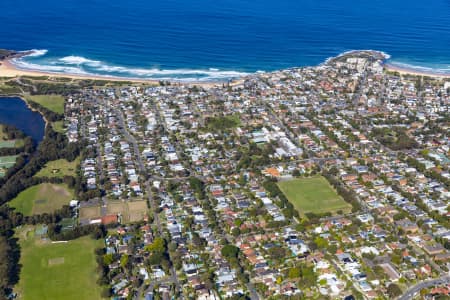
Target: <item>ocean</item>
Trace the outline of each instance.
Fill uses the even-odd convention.
[[[399,66],[450,74],[450,0],[421,1],[381,0],[368,1],[296,0],[259,1],[241,0],[166,0],[162,1],[142,0],[127,1],[111,0],[50,0],[42,1],[20,0],[1,0],[0,5],[0,48],[19,50],[35,49],[34,54],[14,61],[20,68],[62,73],[89,74],[139,78],[190,80],[224,80],[259,71],[270,71],[279,69],[320,64],[328,58],[349,50],[370,49],[386,52],[391,56],[389,63]]]

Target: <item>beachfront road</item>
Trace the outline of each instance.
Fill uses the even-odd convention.
[[[396,300],[410,300],[414,298],[414,296],[418,294],[422,289],[431,287],[443,284],[450,284],[450,276],[446,275],[436,279],[421,282],[410,288],[401,296]]]

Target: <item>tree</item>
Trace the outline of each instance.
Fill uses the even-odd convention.
[[[392,283],[388,286],[387,291],[388,295],[392,298],[395,298],[401,295],[402,294],[402,290],[400,288],[397,284]]]
[[[129,256],[127,254],[123,254],[125,255],[122,255],[120,261],[120,265],[122,268],[126,268],[126,267],[128,264],[129,260]]]
[[[221,254],[226,258],[235,258],[237,257],[239,252],[239,248],[233,245],[227,244],[229,245],[225,245],[221,250]]]
[[[287,251],[282,247],[278,246],[273,246],[275,247],[271,247],[268,251],[268,253],[272,260],[273,259],[277,260],[281,259],[285,259],[286,255],[287,255]]]
[[[8,259],[7,254],[9,250],[9,246],[6,240],[3,236],[0,236],[0,257],[2,262],[0,265],[0,296],[5,296],[4,294],[4,290],[8,287],[9,283],[8,274]]]
[[[110,252],[110,254],[105,254],[103,257],[103,264],[107,266],[111,264],[113,261],[113,256]]]
[[[231,232],[231,234],[235,237],[239,236],[241,233],[240,229],[238,227],[234,227]]]
[[[328,241],[321,237],[316,237],[314,240],[315,244],[317,245],[318,249],[324,249],[328,247]]]
[[[102,291],[101,294],[102,298],[110,298],[112,296],[112,292],[110,288],[109,287],[105,287]]]
[[[295,279],[300,277],[301,275],[301,269],[298,267],[294,267],[289,269],[288,274],[289,279]]]
[[[163,253],[165,250],[165,242],[163,238],[159,237],[155,238],[152,244],[147,245],[145,249],[150,252],[156,252]]]

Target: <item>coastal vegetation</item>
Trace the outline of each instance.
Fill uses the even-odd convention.
[[[16,51],[4,49],[0,49],[0,60],[5,59],[5,58],[15,54],[17,53]]]
[[[31,101],[37,103],[43,107],[58,114],[63,114],[64,112],[64,97],[63,97],[59,95],[29,95],[25,98],[29,101]]]
[[[20,93],[23,91],[17,86],[13,86],[2,83],[0,83],[0,94],[5,95],[11,95],[11,94],[15,95]]]
[[[63,110],[64,112],[64,106],[62,109],[62,113],[56,112],[54,111],[56,110],[60,110],[60,105],[51,105],[45,101],[41,101],[41,103],[36,102],[32,101],[27,101],[28,105],[32,108],[39,111],[44,117],[47,121],[51,122],[62,121],[64,117]],[[65,102],[62,102],[63,107]],[[49,107],[53,108],[51,109],[47,108]],[[45,104],[46,106],[43,105]]]

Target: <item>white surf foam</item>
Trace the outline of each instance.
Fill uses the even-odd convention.
[[[48,50],[46,49],[30,49],[32,50],[22,51],[22,53],[28,53],[23,57],[38,57],[46,55],[48,52]]]
[[[399,67],[401,69],[415,71],[432,74],[445,75],[450,75],[450,66],[440,67],[432,68],[434,67],[419,66],[392,60],[388,62],[389,64],[395,67]]]
[[[376,52],[381,53],[381,54],[384,58],[384,60],[387,60],[391,58],[391,56],[387,53],[383,51],[367,49],[363,50],[351,50],[342,52],[335,56],[329,57],[322,63],[320,65],[326,64],[330,62],[331,60],[341,56],[348,55],[353,53],[364,52]]]
[[[68,56],[58,59],[58,61],[68,65],[86,65],[95,67],[97,66],[101,66],[102,64],[102,62],[95,60],[88,59],[80,56],[75,56],[71,55],[73,56]]]
[[[47,72],[55,73],[83,75],[87,75],[89,74],[78,67],[71,67],[52,65],[45,65],[28,62],[25,61],[21,59],[13,59],[11,62],[17,67],[21,69],[28,70]]]
[[[201,69],[179,69],[137,68],[113,65],[98,60],[94,60],[80,56],[73,55],[51,60],[47,59],[41,63],[34,61],[32,62],[22,58],[11,60],[16,66],[23,69],[47,72],[74,74],[131,78],[142,78],[187,81],[208,81],[223,80],[245,76],[250,73],[228,70],[221,70],[217,68]],[[31,54],[26,56],[31,56],[35,57],[45,55],[46,51],[42,50],[34,50]]]

